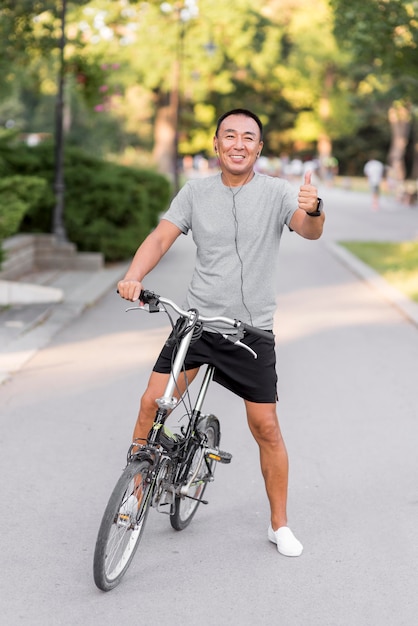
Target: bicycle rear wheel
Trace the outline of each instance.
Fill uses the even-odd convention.
[[[207,486],[207,479],[212,472],[214,461],[208,461],[208,466],[205,461],[202,464],[198,474],[189,489],[188,496],[176,496],[174,506],[174,511],[170,518],[171,525],[176,530],[182,530],[188,526],[196,512]],[[219,446],[220,440],[220,425],[218,420],[214,415],[210,415],[203,419],[200,425],[198,425],[198,430],[206,435],[206,444],[210,447],[215,447]],[[201,446],[196,448],[189,472],[189,477],[192,476],[200,459],[201,451]]]
[[[126,572],[132,560],[141,539],[149,509],[150,501],[151,486],[146,481],[149,468],[149,461],[133,461],[126,466],[111,495],[103,516],[99,530],[95,549],[93,570],[95,583],[100,590],[108,591],[117,586]]]

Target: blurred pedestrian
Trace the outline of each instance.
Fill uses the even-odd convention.
[[[384,164],[376,159],[371,159],[365,164],[364,169],[364,174],[366,175],[372,194],[372,207],[374,210],[378,210],[379,206],[380,190],[382,181],[384,174]]]

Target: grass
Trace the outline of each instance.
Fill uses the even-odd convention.
[[[376,271],[393,286],[405,294],[412,300],[418,303],[418,241],[396,242],[364,242],[342,241],[340,244]]]

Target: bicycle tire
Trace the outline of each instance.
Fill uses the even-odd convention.
[[[202,467],[195,481],[190,487],[188,495],[192,497],[182,496],[176,496],[174,504],[174,512],[170,516],[170,521],[173,528],[179,531],[184,529],[189,525],[197,510],[207,486],[207,482],[204,479],[208,473],[206,462]],[[207,439],[207,444],[210,448],[219,446],[220,440],[220,426],[219,421],[214,415],[210,415],[201,421],[201,426],[198,425],[198,429],[206,435]],[[200,453],[200,447],[197,447],[191,465],[189,474],[192,473],[194,467]],[[213,465],[216,461],[210,461],[209,466],[212,472]]]
[[[104,591],[108,591],[117,586],[126,572],[137,549],[144,530],[146,521],[150,506],[150,498],[152,486],[145,480],[149,470],[149,461],[133,461],[127,465],[115,486],[105,510],[98,533],[95,549],[93,566],[94,580],[97,587]],[[135,495],[138,500],[137,512],[129,511],[127,503],[129,497]]]

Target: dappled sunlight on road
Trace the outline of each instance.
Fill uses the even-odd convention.
[[[332,285],[299,290],[280,296],[274,322],[275,333],[280,343],[290,343],[315,334],[352,327],[366,327],[399,323],[401,314],[392,307],[388,307],[384,298],[376,299],[376,292],[367,285],[354,279],[350,284]]]
[[[66,344],[60,343],[50,346],[37,356],[36,360],[30,361],[21,375],[25,383],[26,394],[14,399],[21,407],[33,405],[35,393],[37,402],[42,402],[47,397],[50,403],[55,398],[64,401],[66,396],[78,396],[89,390],[99,389],[114,384],[117,388],[117,381],[132,377],[139,379],[141,375],[148,377],[152,367],[170,331],[170,326],[136,331],[102,334],[79,341],[72,341]],[[40,386],[39,381],[47,373],[49,382],[48,386]],[[136,391],[138,398],[141,389],[137,387]]]

